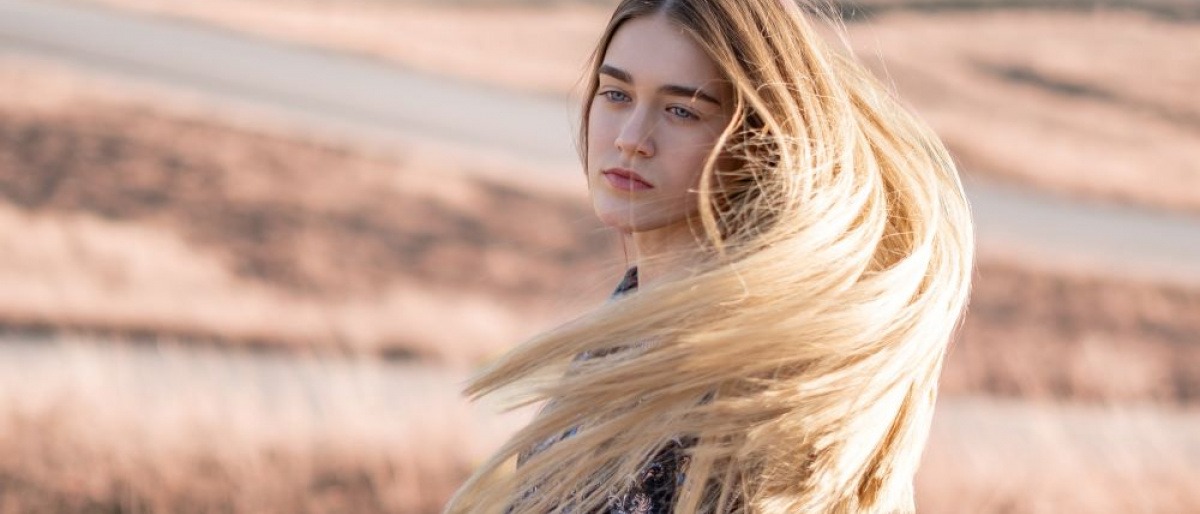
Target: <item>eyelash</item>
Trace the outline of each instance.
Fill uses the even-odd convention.
[[[698,119],[697,115],[688,110],[678,106],[672,106],[667,109],[677,109],[681,114],[676,116],[682,119]],[[621,100],[615,100],[612,95],[613,94],[621,95],[623,97],[627,98],[629,97],[622,92],[613,90],[599,92],[597,96],[603,97],[610,102],[616,102]]]

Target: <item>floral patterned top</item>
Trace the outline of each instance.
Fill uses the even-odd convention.
[[[662,448],[638,474],[630,491],[623,495],[615,495],[609,499],[606,509],[599,510],[596,514],[663,514],[670,513],[674,504],[676,491],[684,481],[688,457],[680,452],[694,443],[687,438],[675,438]],[[633,267],[628,270],[610,298],[615,299],[636,290],[638,283],[637,267]],[[573,428],[558,437],[552,438],[537,445],[518,456],[518,466],[522,465],[529,457],[544,450],[555,443],[574,435],[577,429]],[[585,360],[593,356],[585,353],[576,358],[580,360]]]

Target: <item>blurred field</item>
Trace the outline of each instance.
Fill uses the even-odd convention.
[[[1200,477],[1197,466],[1200,450],[1194,435],[1200,423],[1200,411],[1136,407],[1100,408],[1075,404],[998,400],[990,397],[949,397],[940,399],[929,443],[916,484],[918,513],[1196,513],[1200,497],[1193,485]]]
[[[1185,1],[1163,0],[1088,2],[1052,1],[1036,2],[1002,1],[881,0],[847,4],[866,14],[847,25],[853,49],[933,126],[951,148],[967,172],[1027,184],[1074,197],[1123,201],[1200,213],[1200,100],[1193,92],[1200,89],[1200,54],[1189,49],[1200,48],[1200,7]],[[86,0],[126,9],[202,22],[284,41],[373,56],[416,70],[563,97],[576,86],[612,2],[484,2],[358,1],[342,2],[217,0],[201,3],[152,0]]]
[[[9,327],[35,331],[201,341],[256,348],[335,349],[430,359],[453,365],[470,364],[587,304],[568,300],[582,294],[598,302],[621,270],[614,238],[598,226],[581,196],[553,196],[471,171],[470,164],[372,155],[190,110],[178,101],[112,96],[63,70],[27,61],[8,61],[0,77],[12,91],[30,91],[0,99],[0,235],[1,320]],[[1173,286],[1043,270],[1034,262],[1010,262],[984,256],[972,309],[958,354],[964,362],[946,372],[950,391],[1111,399],[1131,397],[1181,401],[1200,396],[1200,345],[1186,345],[1200,334],[1200,291]],[[1127,378],[1093,377],[1060,366],[1077,361],[1081,369],[1091,369],[1089,359],[1128,360],[1130,355],[1153,362]],[[1052,365],[1027,378],[1030,352],[1043,353]]]
[[[582,191],[539,190],[516,178],[523,169],[473,153],[399,147],[390,153],[322,139],[301,129],[197,103],[168,91],[95,77],[38,61],[0,58],[0,259],[0,512],[435,512],[475,463],[522,419],[484,414],[495,405],[469,407],[456,393],[469,368],[516,341],[604,299],[622,270],[620,244],[594,221]],[[983,254],[966,323],[947,360],[939,409],[917,489],[922,512],[1200,512],[1200,354],[1200,288],[1096,273],[1011,255]],[[1079,194],[1195,210],[1196,144],[1195,52],[1147,52],[1146,47],[1184,48],[1199,32],[1194,22],[1166,22],[1155,11],[986,13],[968,11],[930,14],[885,11],[868,29],[852,24],[854,37],[886,50],[887,69],[905,97],[935,124],[970,170]],[[545,72],[517,73],[507,86],[564,95],[578,66],[569,44],[586,49],[600,24],[594,7],[567,1],[488,14],[475,7],[437,7],[421,2],[315,2],[284,0],[194,3],[103,0],[231,24],[351,51],[315,32],[392,42],[380,54],[418,68],[421,54],[452,76],[489,60],[464,50],[487,45]],[[562,37],[560,46],[502,34]],[[1137,63],[1157,79],[1138,81],[1127,71]],[[1057,50],[1036,54],[1019,45],[1051,45]],[[469,79],[502,80],[507,75],[486,73]]]
[[[419,156],[416,150],[373,156],[303,138],[272,135],[270,127],[206,117],[178,102],[147,102],[110,94],[112,84],[78,79],[63,69],[12,60],[0,68],[0,83],[15,93],[0,98],[0,271],[6,287],[0,290],[0,318],[8,325],[36,330],[65,328],[91,333],[215,340],[258,347],[313,345],[374,353],[428,356],[459,363],[472,362],[547,322],[550,308],[584,294],[566,277],[597,269],[611,257],[611,236],[601,230],[579,197],[546,197],[470,173],[470,163]],[[443,330],[449,320],[457,320],[454,332]]]
[[[432,367],[357,360],[270,357],[171,346],[150,349],[69,339],[0,347],[0,392],[0,513],[71,512],[434,513],[477,461],[526,418],[528,412],[500,418],[469,409],[455,393],[462,375]],[[1192,512],[1200,503],[1195,487],[1200,456],[1200,410],[1129,406],[1108,408],[1047,402],[1008,401],[984,397],[942,396],[918,485],[920,512]]]
[[[57,341],[36,340],[0,346],[0,513],[122,512],[241,512],[250,513],[353,512],[437,512],[459,481],[525,417],[498,417],[469,406],[458,394],[462,373],[422,365],[382,363],[373,359],[305,358],[231,353],[213,349],[167,346],[151,349],[106,341],[69,339]]]

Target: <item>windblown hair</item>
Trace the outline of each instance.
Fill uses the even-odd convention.
[[[685,480],[675,498],[675,512],[914,512],[913,481],[930,426],[943,357],[965,307],[974,257],[970,213],[955,166],[940,140],[862,66],[819,33],[822,10],[790,0],[625,0],[618,6],[593,55],[580,139],[586,143],[590,105],[598,85],[596,73],[614,33],[631,18],[662,14],[693,37],[733,85],[736,112],[709,156],[697,194],[699,210],[693,227],[708,257],[685,278],[655,283],[518,346],[474,378],[467,394],[513,393],[514,407],[547,400],[549,406],[476,471],[447,507],[447,512],[593,512],[630,487],[631,478],[672,438],[690,437]],[[574,427],[579,430],[512,469],[513,456]],[[574,359],[585,351],[602,356],[585,360]]]

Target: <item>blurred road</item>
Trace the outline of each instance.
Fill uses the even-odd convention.
[[[458,141],[561,162],[574,159],[571,153],[568,118],[561,102],[525,98],[513,103],[512,95],[461,82],[433,79],[401,70],[378,61],[316,49],[295,47],[183,22],[147,17],[80,3],[44,1],[0,0],[0,54],[31,55],[50,58],[94,71],[125,76],[189,90],[232,103],[272,109],[277,114],[326,128],[384,137],[412,137]]]
[[[446,142],[485,152],[496,152],[541,165],[547,181],[575,181],[577,164],[572,142],[572,109],[560,100],[533,96],[417,74],[370,59],[281,44],[183,22],[132,15],[85,5],[23,0],[0,0],[0,54],[30,55],[54,59],[102,73],[134,78],[185,90],[221,102],[267,110],[279,116],[325,130],[336,130],[385,144],[389,141]],[[1135,274],[1163,280],[1200,284],[1200,218],[1139,208],[1082,203],[991,183],[970,181],[967,190],[976,215],[980,243],[986,250],[1033,256],[1065,266],[1084,266],[1114,273]]]

